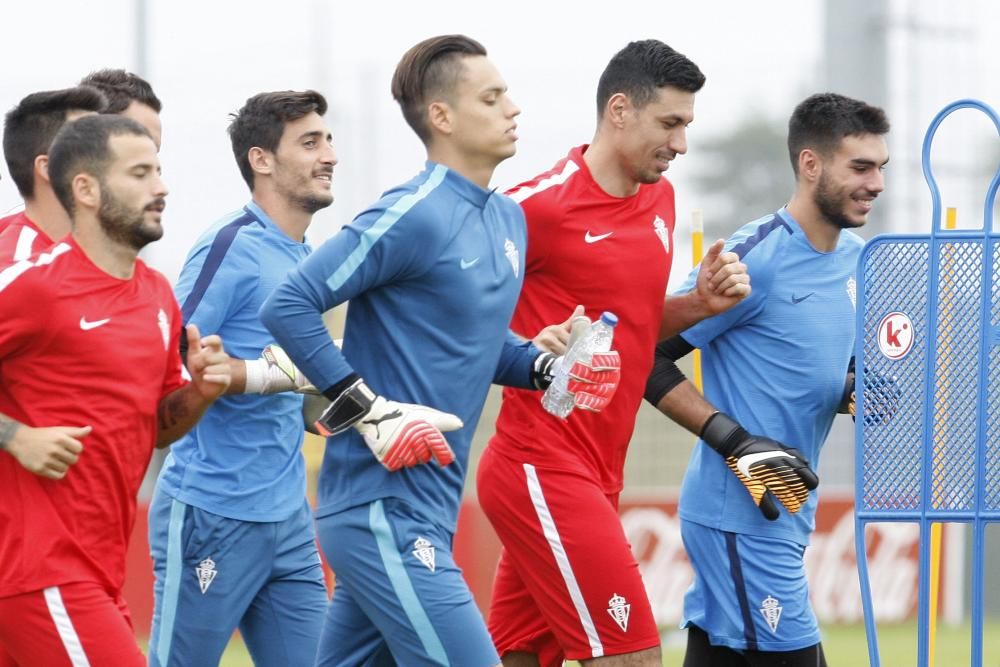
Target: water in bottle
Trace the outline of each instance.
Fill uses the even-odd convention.
[[[569,371],[578,360],[587,364],[595,353],[611,351],[614,329],[618,322],[617,316],[610,312],[604,312],[598,321],[589,326],[586,332],[576,342],[572,343],[561,360],[552,382],[542,397],[542,405],[547,412],[563,419],[567,418],[574,406],[574,395],[568,391]]]

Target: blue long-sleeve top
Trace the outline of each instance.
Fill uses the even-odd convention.
[[[454,530],[472,439],[490,383],[528,388],[536,349],[510,332],[508,327],[523,279],[526,231],[522,209],[506,197],[480,187],[443,165],[427,162],[426,169],[407,183],[392,189],[300,264],[263,304],[259,316],[291,358],[318,388],[328,388],[357,372],[376,393],[399,402],[422,404],[460,416],[465,427],[445,435],[457,458],[444,468],[432,463],[389,473],[376,459],[354,428],[329,438],[320,475],[318,517],[380,498],[392,497],[407,501],[449,530]],[[350,300],[342,351],[333,344],[322,319],[322,312]]]

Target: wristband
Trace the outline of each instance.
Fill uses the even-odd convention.
[[[0,426],[0,450],[6,449],[8,444],[13,437],[14,434],[21,425],[19,422],[11,420],[11,421],[4,423]]]

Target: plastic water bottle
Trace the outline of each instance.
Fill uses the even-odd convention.
[[[576,361],[589,362],[595,353],[607,352],[611,350],[614,328],[618,323],[618,317],[610,312],[604,312],[598,321],[589,326],[584,334],[571,344],[561,360],[552,382],[542,397],[542,406],[547,412],[563,419],[567,418],[574,408],[574,395],[568,391],[569,372]]]

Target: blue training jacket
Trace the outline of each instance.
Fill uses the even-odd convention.
[[[450,531],[454,530],[473,435],[491,382],[527,388],[536,348],[513,335],[508,328],[523,279],[527,232],[521,207],[503,195],[482,188],[442,165],[427,161],[425,170],[408,182],[389,191],[304,261],[262,306],[261,319],[307,377],[320,388],[329,388],[356,371],[374,391],[390,400],[425,405],[460,416],[465,427],[445,435],[457,459],[442,469],[435,462],[390,473],[377,461],[355,428],[328,440],[320,477],[318,517],[387,496],[402,499]],[[321,313],[350,299],[342,353],[332,343]]]

